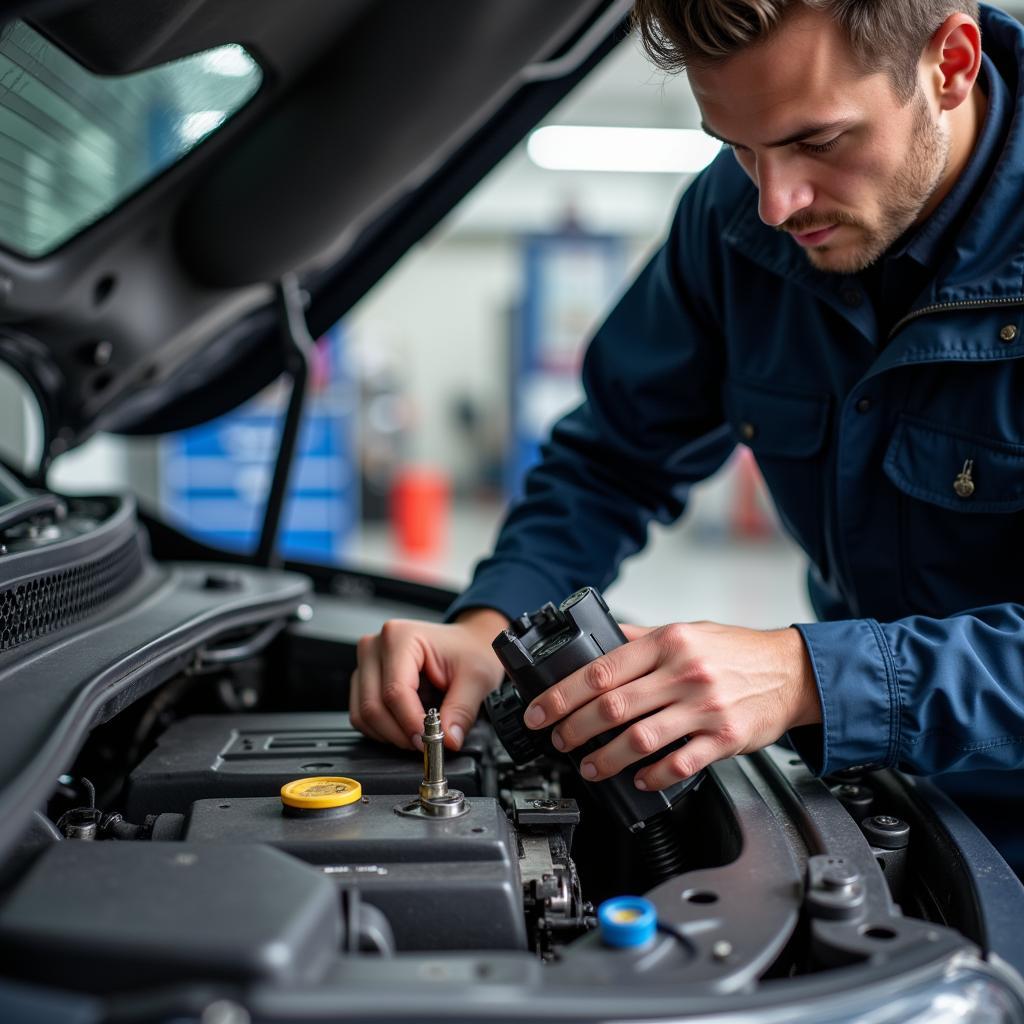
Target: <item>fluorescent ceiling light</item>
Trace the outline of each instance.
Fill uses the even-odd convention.
[[[542,168],[556,170],[696,174],[714,161],[721,148],[720,142],[695,129],[672,129],[554,125],[539,128],[530,135],[527,145],[528,154],[533,162]]]

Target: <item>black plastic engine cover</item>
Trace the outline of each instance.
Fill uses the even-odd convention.
[[[410,803],[416,790],[404,794],[364,797],[362,801],[337,812],[298,817],[287,814],[279,798],[246,798],[197,801],[189,814],[183,837],[192,844],[263,842],[316,865],[343,888],[357,888],[363,900],[383,912],[391,926],[398,950],[415,951],[470,949],[526,949],[527,941],[516,838],[504,811],[493,798],[468,798],[469,812],[460,818],[430,820],[399,815],[395,808]]]
[[[343,933],[337,891],[320,872],[276,850],[261,845],[201,846],[179,843],[64,842],[54,845],[39,860],[0,911],[0,950],[6,970],[25,978],[65,987],[110,992],[185,980],[304,982],[320,978],[336,957]]]
[[[276,796],[284,783],[307,776],[338,775],[358,779],[365,794],[416,793],[423,774],[422,754],[402,751],[368,740],[352,727],[347,712],[195,716],[171,725],[160,737],[156,748],[132,771],[127,784],[125,816],[139,822],[146,814],[187,811],[194,801],[214,797]],[[470,796],[481,794],[482,733],[472,729],[460,754],[446,753],[445,772],[451,786]]]

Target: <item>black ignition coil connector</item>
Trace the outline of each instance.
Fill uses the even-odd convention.
[[[494,640],[493,647],[509,677],[487,700],[486,708],[497,735],[516,764],[522,764],[542,754],[557,758],[568,757],[578,771],[583,758],[608,743],[627,726],[601,734],[568,754],[560,754],[551,742],[551,728],[533,732],[522,723],[527,705],[560,680],[628,641],[597,590],[587,587],[573,594],[556,608],[551,602],[536,612],[522,615]],[[589,783],[595,794],[627,829],[635,833],[645,828],[650,821],[673,806],[701,780],[703,772],[660,792],[642,792],[632,782],[638,768],[654,763],[686,742],[685,738],[604,781]]]

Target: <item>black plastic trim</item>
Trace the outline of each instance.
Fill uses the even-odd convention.
[[[7,709],[0,726],[0,855],[6,855],[35,809],[49,796],[57,776],[67,769],[92,725],[107,719],[190,664],[198,648],[233,629],[289,617],[309,592],[309,581],[294,574],[268,570],[232,568],[232,590],[207,587],[208,576],[224,573],[224,566],[195,564],[152,568],[97,622],[57,639],[50,638],[43,649],[31,644],[7,653],[0,665],[0,685]]]

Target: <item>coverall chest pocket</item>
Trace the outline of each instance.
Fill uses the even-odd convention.
[[[1024,445],[982,436],[905,414],[899,419],[884,460],[884,472],[899,491],[901,573],[906,600],[912,609],[939,616],[998,602],[1024,600],[1024,585],[1021,574],[1024,564]]]
[[[736,439],[752,450],[786,530],[819,566],[824,565],[823,489],[825,476],[823,469],[831,398],[825,395],[783,390],[746,381],[730,379],[725,387],[725,408]]]

